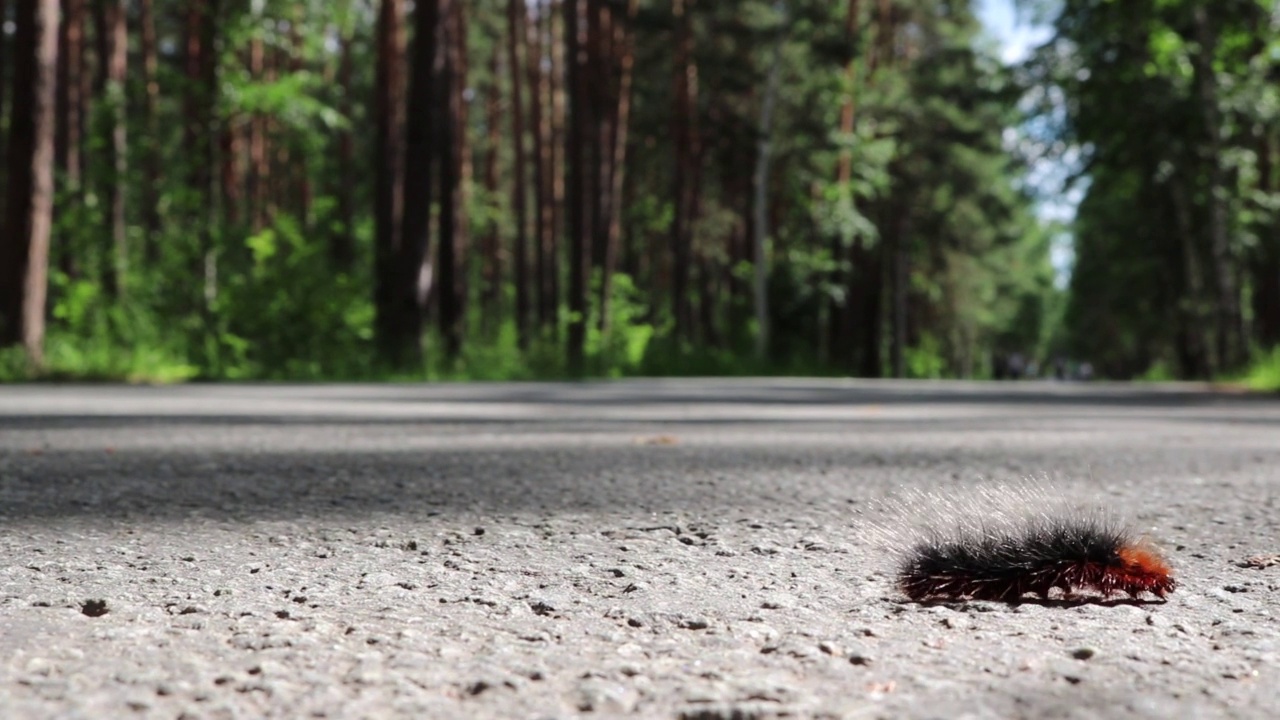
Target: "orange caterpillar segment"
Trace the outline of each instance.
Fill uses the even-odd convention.
[[[1115,576],[1115,590],[1129,593],[1134,598],[1143,592],[1150,592],[1161,598],[1176,588],[1176,582],[1171,576],[1171,569],[1155,548],[1144,540],[1121,547],[1117,553],[1120,563],[1119,567],[1108,567],[1108,576]]]

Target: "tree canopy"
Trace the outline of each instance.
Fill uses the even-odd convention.
[[[1005,66],[964,0],[341,0],[59,0],[52,57],[36,52],[37,22],[17,3],[0,0],[0,129],[9,158],[39,158],[31,128],[49,124],[51,189],[47,300],[27,296],[28,265],[1,274],[0,339],[27,349],[0,351],[0,375],[245,378],[507,377],[789,372],[911,377],[984,377],[1001,372],[1006,357],[1087,359],[1108,376],[1208,376],[1238,369],[1256,352],[1280,343],[1280,236],[1277,232],[1277,16],[1260,0],[1071,0],[1021,3],[1053,23],[1055,35],[1024,64]],[[1046,162],[1072,167],[1087,189],[1073,228],[1042,220],[1028,170]],[[4,257],[29,257],[32,186],[20,164],[0,167],[6,186]],[[1070,232],[1076,257],[1069,287],[1057,289],[1050,247]],[[48,91],[53,112],[36,118],[25,99]]]
[[[1040,105],[1043,112],[1059,116],[1059,146],[1082,152],[1079,180],[1088,186],[1075,223],[1076,261],[1065,319],[1065,342],[1074,352],[1091,357],[1110,375],[1124,377],[1150,372],[1185,377],[1207,377],[1239,369],[1252,353],[1280,343],[1280,197],[1277,193],[1280,20],[1271,1],[1137,0],[1133,2],[1064,1],[1055,22],[1056,35],[1028,65],[1029,76],[1043,97],[1061,100]]]

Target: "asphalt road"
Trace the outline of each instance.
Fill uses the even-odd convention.
[[[1280,484],[1280,400],[1216,394],[1188,386],[688,380],[574,384],[113,387],[0,386],[0,715],[15,718],[494,717],[821,718],[1272,718],[1280,715],[1280,563]],[[955,493],[1028,475],[1041,476],[1064,501],[1102,505],[1125,516],[1166,550],[1180,585],[1167,602],[911,604],[897,595],[891,577],[896,548],[881,541],[933,512],[923,505],[912,518],[884,515],[881,503],[912,489]]]

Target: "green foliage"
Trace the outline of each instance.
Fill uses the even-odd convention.
[[[905,362],[907,370],[907,377],[915,379],[939,379],[944,377],[946,362],[940,351],[940,345],[931,335],[926,335],[921,338],[919,345],[905,349]]]
[[[220,321],[220,353],[225,359],[225,371],[230,378],[307,379],[366,376],[373,370],[368,361],[373,314],[372,303],[362,284],[349,274],[330,274],[324,248],[309,240],[297,220],[287,214],[279,214],[273,226],[245,239],[244,243],[252,260],[248,271],[229,277],[212,309]]]
[[[225,86],[226,92],[223,96],[223,114],[229,116],[240,114],[263,114],[271,116],[292,130],[306,130],[312,128],[333,130],[347,128],[350,122],[335,109],[317,97],[322,85],[322,79],[309,72],[300,71],[272,81],[254,81],[242,72],[229,79]]]
[[[121,380],[131,382],[169,383],[197,377],[199,369],[186,361],[173,342],[148,314],[135,312],[137,308],[129,303],[113,304],[106,302],[99,284],[69,278],[64,272],[54,270],[50,279],[56,300],[50,312],[55,321],[46,341],[46,366],[38,375],[27,364],[24,357],[14,348],[0,352],[0,382],[39,377],[54,379]]]
[[[1247,370],[1243,373],[1242,381],[1249,388],[1257,391],[1270,392],[1280,392],[1280,345],[1267,352],[1261,352],[1257,353]]]
[[[845,37],[844,4],[809,0],[746,0],[691,4],[698,83],[698,209],[690,251],[694,329],[676,338],[672,311],[673,145],[672,131],[673,23],[665,3],[642,3],[636,22],[636,62],[619,255],[605,311],[594,278],[587,315],[586,370],[592,376],[882,373],[892,328],[890,266],[900,252],[906,269],[905,374],[922,378],[982,376],[993,351],[1045,356],[1069,341],[1085,348],[1089,326],[1102,324],[1094,307],[1065,307],[1048,260],[1051,232],[1031,213],[1032,199],[1017,186],[1027,166],[1005,149],[1003,131],[1023,121],[1016,104],[1023,88],[980,42],[969,2],[897,3],[900,37],[890,61],[868,62],[879,43],[875,4],[863,2],[859,38]],[[566,237],[558,230],[556,319],[520,345],[513,314],[512,244],[517,223],[510,195],[514,161],[504,55],[505,2],[463,2],[469,28],[467,229],[466,318],[462,352],[448,358],[435,328],[424,332],[422,366],[391,372],[374,345],[372,178],[376,4],[258,0],[222,5],[217,22],[217,87],[199,89],[182,64],[187,18],[181,3],[157,2],[160,97],[153,125],[147,125],[145,86],[132,70],[124,95],[131,143],[127,173],[128,269],[117,289],[108,282],[114,262],[107,192],[110,111],[122,97],[100,98],[86,127],[86,167],[79,187],[59,177],[46,376],[134,380],[525,379],[566,376]],[[780,46],[773,171],[766,180],[771,344],[762,360],[753,353],[751,213],[764,81]],[[1099,253],[1083,241],[1082,267],[1117,262],[1112,278],[1151,283],[1141,244],[1116,248],[1105,240]],[[1184,36],[1172,32],[1150,38],[1151,57],[1123,80],[1169,76],[1190,50]],[[1258,90],[1223,96],[1262,118],[1280,106],[1262,68],[1252,75]],[[1260,245],[1264,226],[1280,204],[1265,192],[1236,207]],[[489,233],[497,233],[502,271],[498,293],[484,294],[480,251]],[[1088,216],[1085,225],[1144,239],[1113,203]],[[1099,332],[1097,344],[1127,333],[1126,348],[1168,337],[1127,317],[1117,333]],[[31,376],[24,359],[0,352],[0,380]],[[215,99],[213,118],[193,124],[188,113],[200,90]],[[1242,179],[1257,171],[1257,161],[1237,152],[1230,160]],[[840,130],[846,100],[855,108],[851,133]],[[486,102],[496,89],[500,103],[495,129]],[[499,184],[487,188],[484,169],[492,158]],[[1131,176],[1117,172],[1099,186],[1117,188]],[[350,51],[350,77],[343,77],[339,47]],[[1137,316],[1143,310],[1116,298],[1119,311]],[[153,206],[141,189],[155,179]],[[858,363],[875,355],[878,368]]]
[[[0,348],[0,382],[14,382],[29,379],[35,375],[34,369],[30,367],[29,360],[24,348],[19,347]]]
[[[636,373],[642,364],[655,331],[653,325],[645,321],[649,306],[647,300],[634,284],[631,278],[624,274],[617,274],[612,277],[608,320],[605,330],[601,329],[598,303],[594,303],[586,341],[586,353],[589,367],[593,367],[596,374],[606,377],[616,377]],[[591,285],[598,292],[600,279],[598,274]]]
[[[1073,354],[1091,359],[1102,374],[1114,377],[1207,377],[1235,371],[1252,350],[1280,342],[1280,312],[1271,297],[1280,290],[1267,280],[1280,272],[1280,237],[1276,230],[1279,107],[1275,79],[1278,56],[1271,52],[1280,28],[1268,4],[1249,1],[1206,4],[1197,0],[1139,0],[1099,3],[1088,0],[1067,0],[1056,5],[1055,37],[1026,68],[1041,102],[1037,141],[1067,164],[1089,173],[1074,227],[1077,260],[1064,319],[1064,346]]]
[[[1148,369],[1135,379],[1144,382],[1165,382],[1176,380],[1177,376],[1167,362],[1160,360],[1152,364]]]

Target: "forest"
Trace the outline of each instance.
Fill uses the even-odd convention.
[[[643,375],[791,374],[926,378],[1007,376],[1012,356],[1044,368],[1087,366],[1106,379],[1280,378],[1280,9],[1270,0],[1018,0],[1019,13],[1050,28],[1051,38],[1011,65],[961,0],[0,0],[0,378],[111,379],[157,382],[197,379],[514,379]],[[1082,198],[1071,222],[1048,219],[1041,204],[1074,192]],[[1053,168],[1063,182],[1035,181]]]

